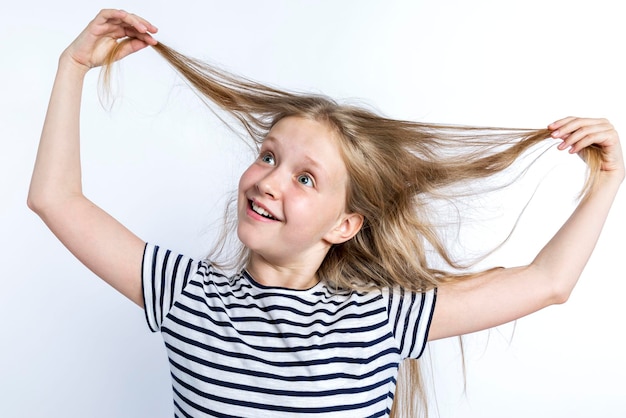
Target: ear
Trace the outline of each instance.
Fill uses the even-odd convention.
[[[349,240],[358,233],[362,226],[364,218],[361,214],[355,213],[348,214],[343,214],[336,227],[330,230],[324,237],[325,240],[331,244],[340,244]]]

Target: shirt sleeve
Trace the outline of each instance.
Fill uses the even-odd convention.
[[[410,292],[400,288],[389,289],[388,298],[388,303],[389,323],[392,328],[393,335],[397,342],[402,358],[411,358],[416,359],[420,357],[425,349],[436,301],[437,289],[433,289],[422,293]]]
[[[159,330],[164,319],[188,282],[190,276],[197,271],[197,262],[190,258],[182,255],[177,255],[169,250],[163,249],[158,246],[147,243],[144,250],[142,266],[142,281],[144,308],[147,322],[151,331],[155,332]]]

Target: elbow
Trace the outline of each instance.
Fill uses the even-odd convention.
[[[38,214],[40,213],[41,207],[42,206],[40,202],[36,197],[32,195],[32,192],[29,192],[26,203],[28,208],[34,212]]]
[[[46,199],[45,196],[42,196],[41,193],[36,193],[31,189],[29,192],[26,203],[28,208],[37,214],[37,215],[42,216],[46,209],[46,208],[50,206],[50,199]]]
[[[568,301],[573,289],[572,288],[568,288],[564,286],[560,286],[562,287],[558,287],[553,290],[551,299],[552,303],[550,303],[556,305],[565,303]]]
[[[546,270],[536,265],[531,265],[530,268],[533,269],[533,274],[538,280],[538,298],[542,300],[541,304],[544,306],[557,305],[566,303],[570,297],[577,279],[573,277],[571,272]]]
[[[49,213],[53,212],[57,212],[65,207],[67,203],[72,197],[71,195],[61,195],[53,193],[47,193],[35,192],[31,189],[29,192],[26,203],[28,208],[34,212],[39,216],[43,218]]]
[[[550,298],[551,304],[563,304],[567,302],[572,294],[573,290],[579,276],[574,277],[570,274],[563,273],[559,276],[555,276],[553,282],[551,286],[550,294]]]

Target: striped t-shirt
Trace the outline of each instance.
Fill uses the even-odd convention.
[[[341,293],[334,291],[321,282],[306,291],[264,286],[254,281],[246,271],[228,278],[205,260],[199,261],[147,244],[144,255],[142,274],[146,318],[151,330],[161,331],[168,355],[173,383],[174,408],[176,417],[366,417],[386,417],[391,408],[399,363],[405,358],[418,358],[424,350],[437,292],[409,293],[400,289]]]

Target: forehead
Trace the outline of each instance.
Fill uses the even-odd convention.
[[[282,137],[286,135],[291,135],[297,140],[311,140],[316,141],[327,140],[336,141],[336,134],[329,124],[315,119],[301,116],[288,116],[280,119],[273,125],[268,134],[267,138],[282,139],[287,139]]]
[[[279,120],[272,128],[263,142],[263,147],[270,146],[275,147],[280,151],[301,159],[318,168],[323,168],[327,170],[340,169],[345,173],[345,167],[336,132],[326,123],[303,117],[289,116]]]

